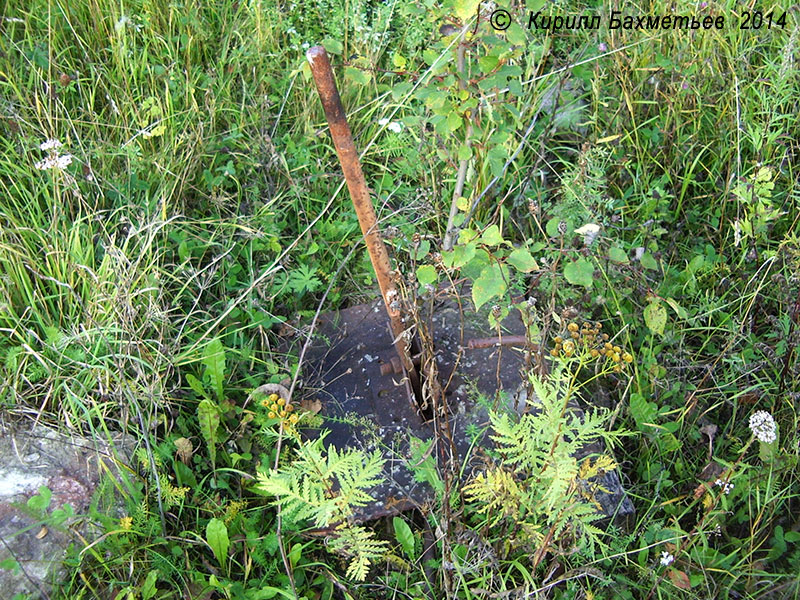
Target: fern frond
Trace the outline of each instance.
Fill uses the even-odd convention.
[[[330,541],[329,545],[332,550],[344,553],[352,557],[346,572],[346,576],[357,581],[362,581],[366,578],[370,565],[377,560],[383,559],[388,549],[388,542],[375,539],[375,533],[361,526],[343,525],[336,530],[337,536]]]
[[[472,482],[463,488],[468,500],[479,503],[478,512],[493,515],[490,519],[490,524],[496,524],[500,519],[517,511],[522,497],[523,493],[512,474],[501,467],[496,467],[478,475]]]
[[[339,503],[347,507],[349,512],[354,508],[366,505],[375,500],[366,490],[379,484],[384,480],[380,476],[384,461],[380,452],[376,451],[365,460],[362,452],[352,451],[349,453],[358,460],[353,460],[351,465],[346,469],[341,470],[337,479],[339,486]]]

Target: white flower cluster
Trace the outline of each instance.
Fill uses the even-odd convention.
[[[59,140],[51,138],[40,144],[40,150],[49,152],[48,156],[42,160],[35,163],[35,167],[40,170],[45,170],[56,169],[63,170],[72,163],[72,154],[60,154],[59,149],[64,146]]]
[[[51,138],[40,144],[40,150],[45,151],[57,150],[63,146],[63,144],[59,140]]]
[[[728,495],[733,488],[735,484],[724,481],[720,479],[715,480],[715,485],[721,487],[723,494]]]
[[[771,414],[766,411],[757,411],[749,418],[749,427],[758,440],[765,443],[773,443],[777,438],[777,426]]]
[[[670,553],[666,551],[661,552],[660,564],[663,566],[667,566],[671,564],[674,560],[674,556]]]
[[[400,122],[390,121],[389,119],[383,118],[378,121],[378,123],[381,127],[385,127],[391,131],[395,133],[400,133],[403,129],[403,124]]]

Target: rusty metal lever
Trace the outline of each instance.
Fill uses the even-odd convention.
[[[420,394],[419,376],[410,356],[408,339],[405,334],[407,327],[403,320],[399,293],[392,278],[388,253],[382,239],[359,159],[336,84],[328,55],[322,45],[309,48],[306,55],[326,116],[339,160],[367,247],[370,258],[388,314],[395,348],[402,365],[408,375],[414,394]]]

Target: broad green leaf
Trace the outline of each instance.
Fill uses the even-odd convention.
[[[392,87],[391,91],[393,99],[396,101],[404,96],[413,88],[413,84],[407,81],[402,81]]]
[[[691,274],[694,274],[705,266],[705,258],[702,254],[698,254],[692,258],[688,265],[686,270]]]
[[[370,75],[366,72],[360,69],[353,67],[347,66],[349,67],[345,67],[345,77],[351,80],[355,83],[359,85],[368,85],[370,82]]]
[[[566,264],[564,268],[564,276],[570,284],[582,286],[588,288],[592,288],[594,268],[593,263],[582,257],[575,261]]]
[[[225,350],[221,342],[218,338],[214,338],[206,347],[204,352],[203,363],[205,366],[204,378],[213,388],[217,396],[218,401],[223,400],[224,390],[223,386],[225,370]]]
[[[477,280],[481,275],[483,271],[492,261],[489,254],[484,249],[480,249],[474,253],[476,254],[461,268],[461,276],[473,281]]]
[[[513,251],[508,257],[508,262],[518,270],[526,273],[539,269],[538,265],[528,250],[523,248],[520,248]]]
[[[211,548],[220,565],[224,568],[226,565],[228,554],[229,544],[229,540],[227,528],[224,522],[217,518],[212,518],[209,522],[206,529],[206,540]]]
[[[609,257],[612,262],[619,263],[628,263],[629,261],[628,257],[624,250],[618,247],[613,246],[609,250]]]
[[[197,410],[198,417],[201,433],[205,441],[213,464],[215,462],[216,450],[216,437],[220,422],[220,417],[218,409],[216,405],[208,399],[204,399],[199,404]]]
[[[502,177],[505,164],[508,157],[508,150],[501,145],[496,145],[491,147],[486,156],[490,167],[491,172],[494,177]]]
[[[480,3],[480,0],[454,0],[453,5],[453,10],[456,17],[464,21],[474,15]]]
[[[640,258],[640,262],[643,267],[647,269],[654,270],[658,270],[658,264],[654,257],[649,252],[645,252]]]
[[[545,226],[545,230],[548,236],[552,238],[557,238],[561,236],[560,231],[559,233],[558,228],[561,218],[555,217],[548,220]],[[567,231],[571,230],[568,227]]]
[[[437,275],[436,268],[431,265],[424,265],[417,268],[416,275],[418,280],[421,285],[429,285],[434,283],[437,279]]]
[[[470,202],[466,197],[460,196],[456,201],[456,206],[460,211],[465,212],[469,211],[470,206]]]
[[[393,525],[396,539],[403,549],[404,552],[411,561],[416,560],[415,543],[415,539],[411,529],[404,519],[397,516],[393,518]]]
[[[524,30],[517,23],[511,22],[505,33],[506,35],[506,39],[512,44],[516,45],[521,46],[526,44],[527,40]]]
[[[462,126],[463,120],[461,116],[457,112],[453,111],[448,114],[447,119],[447,125],[451,134],[457,130]]]
[[[451,252],[446,252],[442,253],[443,262],[447,268],[460,268],[469,262],[475,255],[477,249],[475,243],[469,243],[455,246]]]
[[[481,243],[491,247],[496,246],[504,242],[501,234],[497,225],[493,224],[488,227],[484,232],[481,237]]]
[[[663,335],[667,319],[667,314],[666,309],[660,300],[653,300],[644,310],[644,319],[647,326],[652,332],[661,335]]]
[[[343,45],[340,41],[330,38],[326,38],[322,40],[321,44],[325,49],[328,53],[340,55],[343,51]]]
[[[471,147],[466,144],[462,144],[458,147],[457,156],[459,161],[469,160],[472,156],[472,151]]]
[[[499,56],[494,54],[489,54],[478,58],[478,64],[481,70],[485,73],[491,72],[498,66],[499,62]]]
[[[495,297],[505,293],[507,287],[503,275],[501,265],[494,263],[485,267],[478,278],[474,281],[472,289],[472,296],[477,310],[484,304]]]

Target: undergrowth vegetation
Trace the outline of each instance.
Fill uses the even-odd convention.
[[[9,419],[30,419],[104,438],[123,430],[139,443],[129,487],[106,482],[86,516],[102,526],[102,539],[68,554],[68,575],[52,598],[295,598],[795,598],[800,596],[800,359],[800,145],[800,13],[786,1],[756,9],[733,2],[672,3],[504,2],[514,21],[505,32],[491,29],[489,2],[430,2],[218,0],[211,2],[33,0],[5,3],[0,22],[0,406]],[[330,54],[392,260],[406,285],[424,290],[456,279],[472,283],[465,307],[491,306],[490,327],[518,309],[551,375],[527,374],[542,402],[540,412],[516,417],[494,406],[489,418],[496,451],[486,472],[452,489],[431,452],[412,457],[417,473],[439,493],[426,510],[363,525],[348,520],[380,476],[381,456],[354,450],[337,452],[300,436],[303,427],[320,427],[319,408],[303,391],[299,355],[286,349],[302,339],[318,306],[328,311],[375,298],[375,280],[303,53],[320,43]],[[617,469],[637,513],[626,529],[595,518],[590,476]],[[723,29],[609,29],[610,13],[725,15]],[[526,28],[530,9],[552,15],[601,15],[601,28],[552,31]],[[572,452],[582,440],[607,442],[609,451],[579,462]],[[570,395],[605,407],[575,420],[565,408]],[[754,10],[775,14],[772,25],[742,30],[739,23]],[[44,522],[64,522],[62,515],[37,500]],[[253,392],[264,384],[277,385],[273,396]],[[124,517],[108,509],[121,494]]]

